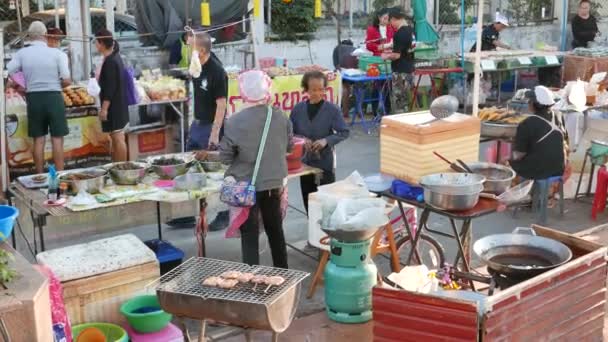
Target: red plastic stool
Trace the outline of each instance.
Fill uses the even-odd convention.
[[[598,170],[597,179],[597,185],[593,202],[592,209],[592,219],[596,221],[598,212],[601,213],[605,211],[606,205],[608,189],[608,171],[604,165]]]

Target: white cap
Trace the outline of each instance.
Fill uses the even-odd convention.
[[[35,21],[30,24],[28,31],[28,33],[31,37],[35,37],[37,38],[45,36],[47,33],[47,29],[45,25],[40,21]]]
[[[546,87],[544,86],[536,86],[534,90],[536,101],[540,104],[546,106],[551,106],[555,104],[555,101],[553,92]]]
[[[496,18],[495,22],[498,23],[502,24],[506,26],[509,26],[509,22],[507,18],[503,15],[497,12],[496,14]]]

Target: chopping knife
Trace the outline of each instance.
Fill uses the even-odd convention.
[[[435,151],[432,153],[437,156],[437,157],[445,162],[450,165],[450,168],[456,172],[461,173],[467,173],[467,171],[460,166],[454,163],[453,163],[446,158]]]

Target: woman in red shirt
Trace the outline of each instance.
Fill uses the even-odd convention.
[[[367,28],[366,37],[366,48],[376,56],[380,56],[384,50],[391,49],[392,47],[394,32],[395,32],[391,25],[388,25],[389,17],[389,10],[385,8],[378,11],[372,24]]]

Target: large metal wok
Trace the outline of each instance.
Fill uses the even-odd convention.
[[[478,257],[487,265],[489,269],[505,276],[523,279],[528,279],[544,272],[562,265],[570,261],[572,257],[572,253],[569,247],[558,241],[543,237],[537,236],[535,232],[532,228],[516,228],[512,234],[501,234],[491,235],[478,240],[474,244],[473,248]]]

